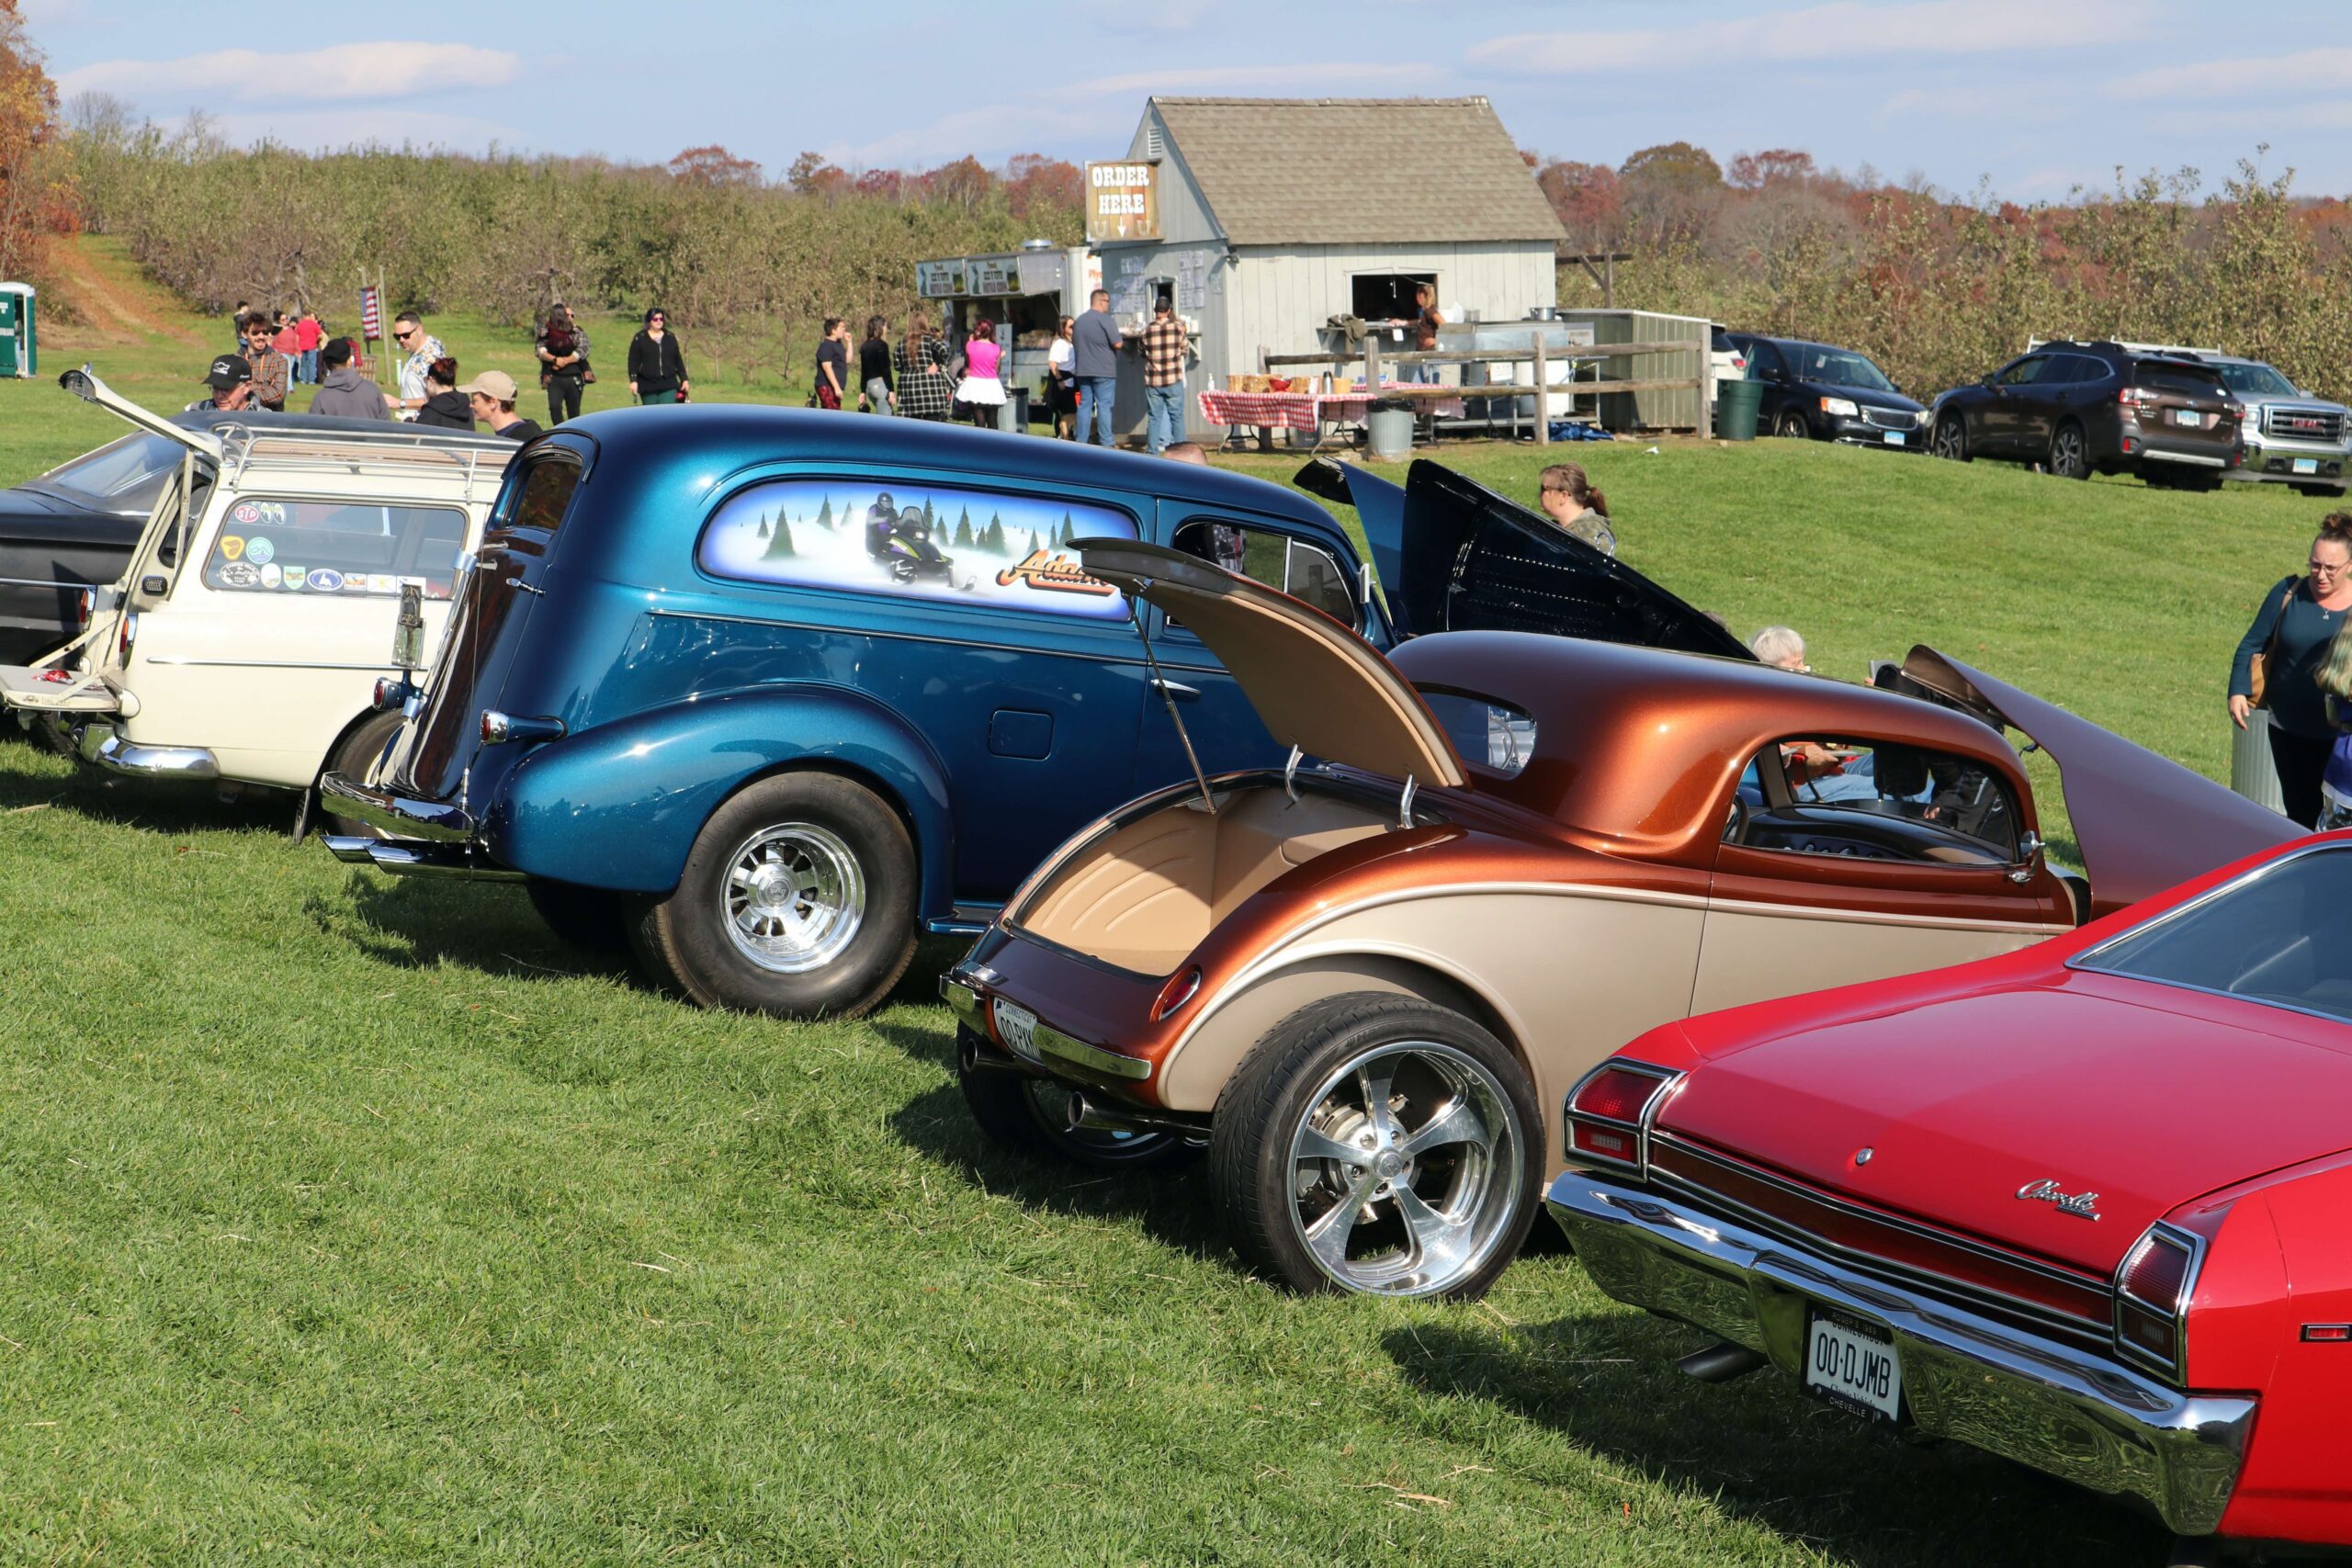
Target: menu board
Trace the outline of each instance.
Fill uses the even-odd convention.
[[[1085,165],[1086,232],[1089,242],[1160,239],[1161,235],[1157,189],[1158,164],[1149,162],[1090,163]]]

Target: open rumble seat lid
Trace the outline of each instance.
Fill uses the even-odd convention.
[[[1429,785],[1459,787],[1466,779],[1463,762],[1419,694],[1371,645],[1326,615],[1289,596],[1180,551],[1134,540],[1076,540],[1085,570],[1176,618],[1216,654],[1276,740],[1324,760]]]

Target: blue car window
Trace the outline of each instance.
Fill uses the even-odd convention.
[[[1120,510],[1068,500],[919,482],[892,484],[868,479],[797,478],[757,482],[729,498],[707,524],[697,548],[698,564],[714,576],[759,584],[868,592],[1102,620],[1124,620],[1128,613],[1123,594],[1082,572],[1071,541],[1093,537],[1138,538],[1135,519]]]

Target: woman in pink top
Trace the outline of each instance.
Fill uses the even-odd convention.
[[[976,428],[993,428],[997,422],[997,411],[1008,400],[1000,375],[1001,350],[994,338],[995,324],[983,317],[973,323],[965,349],[966,375],[956,389],[955,397],[970,408]]]

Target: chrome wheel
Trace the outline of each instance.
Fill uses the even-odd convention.
[[[1965,460],[1967,453],[1964,428],[1959,418],[1948,415],[1936,424],[1931,453],[1937,457],[1957,461]]]
[[[1295,1235],[1320,1270],[1343,1290],[1413,1297],[1443,1292],[1484,1265],[1510,1228],[1517,1211],[1523,1169],[1522,1134],[1506,1092],[1487,1067],[1451,1044],[1402,1041],[1368,1051],[1333,1072],[1315,1093],[1290,1142],[1291,1219]]]
[[[864,922],[867,898],[865,874],[856,856],[842,839],[825,828],[808,823],[788,823],[764,828],[744,841],[730,858],[723,890],[725,928],[736,949],[757,966],[781,974],[799,974],[820,969],[838,959],[855,939]]]

